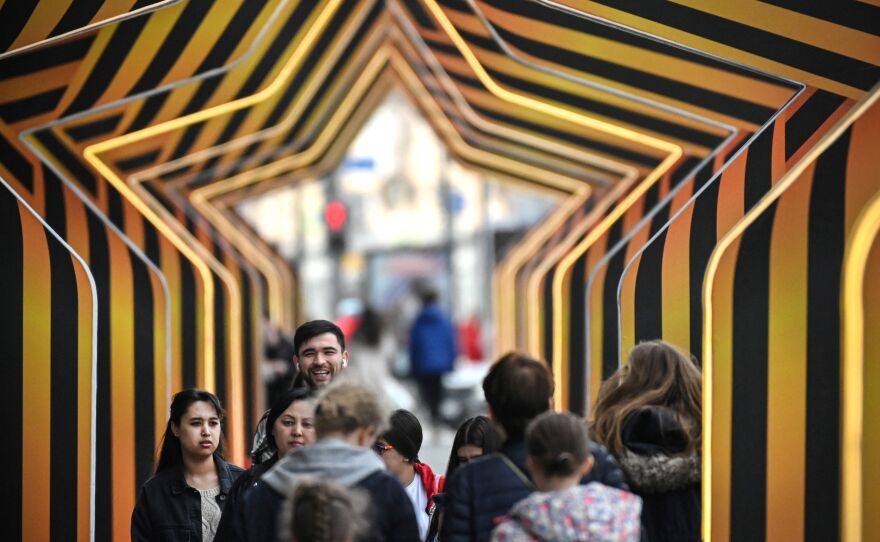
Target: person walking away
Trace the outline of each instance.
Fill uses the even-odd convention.
[[[317,439],[314,424],[314,408],[310,397],[311,391],[302,387],[287,391],[275,401],[267,416],[267,427],[271,428],[267,438],[267,444],[272,453],[268,460],[253,466],[240,476],[233,485],[227,499],[214,542],[230,542],[236,540],[234,524],[245,495],[278,460],[292,450],[312,444]]]
[[[633,494],[595,482],[584,485],[578,483],[592,468],[593,460],[585,421],[572,414],[547,412],[534,419],[526,430],[527,464],[537,490],[514,506],[506,518],[492,533],[492,542],[637,542],[640,537],[640,521],[641,499]]]
[[[375,394],[367,389],[353,384],[340,382],[327,388],[318,399],[315,409],[315,426],[318,439],[313,445],[293,450],[278,461],[246,495],[244,505],[236,519],[237,539],[252,542],[278,539],[278,517],[285,495],[295,486],[307,479],[332,480],[344,486],[360,488],[369,495],[370,503],[369,511],[370,529],[358,541],[412,541],[418,539],[418,527],[411,503],[399,481],[386,471],[384,463],[370,449],[387,422],[387,416]]]
[[[444,518],[440,531],[440,540],[460,542],[468,541],[487,542],[498,519],[504,516],[515,503],[528,496],[534,487],[526,466],[525,428],[530,421],[552,407],[554,383],[547,364],[518,353],[508,353],[495,363],[483,381],[483,388],[491,418],[501,427],[506,437],[500,452],[474,460],[463,466],[447,481]],[[581,483],[596,481],[612,487],[625,488],[622,473],[613,458],[600,446],[593,446],[594,466]]]
[[[436,425],[440,420],[439,408],[443,398],[442,376],[453,370],[457,351],[456,346],[455,330],[451,321],[439,305],[437,291],[425,287],[420,293],[422,307],[413,324],[410,333],[409,351],[411,367],[411,374],[417,382],[420,394],[429,407],[431,418]]]
[[[282,526],[279,540],[293,542],[350,542],[368,530],[369,526],[366,520],[367,498],[361,491],[347,488],[329,481],[316,481],[305,481],[294,487],[284,504],[280,521]]]
[[[226,498],[234,482],[244,470],[227,462],[222,458],[224,443],[221,427],[224,411],[218,398],[210,392],[196,389],[186,389],[174,395],[155,473],[140,489],[131,520],[131,540],[135,542],[162,541],[170,539],[193,539],[213,542]]]
[[[642,523],[650,542],[679,542],[701,540],[701,468],[700,463],[702,404],[701,372],[691,358],[674,346],[661,341],[639,343],[630,353],[627,364],[616,371],[600,388],[591,423],[592,437],[603,442],[618,459],[632,490],[643,498]]]
[[[410,411],[399,409],[392,413],[390,420],[390,428],[377,439],[375,449],[382,459],[388,469],[403,485],[413,506],[419,529],[419,540],[425,540],[428,530],[430,515],[434,507],[433,496],[437,493],[439,481],[429,466],[419,460],[418,455],[423,439],[422,428],[416,416]]]

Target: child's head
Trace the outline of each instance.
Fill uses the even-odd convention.
[[[529,425],[526,432],[526,441],[528,456],[528,464],[539,490],[562,489],[566,486],[574,485],[587,473],[592,466],[591,446],[584,420],[570,413],[547,412],[534,419]]]
[[[297,485],[288,497],[283,509],[282,524],[284,531],[280,539],[295,542],[349,542],[367,529],[366,518],[367,499],[358,490],[343,487],[333,482],[322,480],[307,480]]]

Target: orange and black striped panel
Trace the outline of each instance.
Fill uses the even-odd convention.
[[[93,397],[95,342],[95,291],[89,271],[82,260],[47,227],[0,180],[0,256],[4,262],[0,269],[0,284],[5,299],[0,305],[0,347],[3,351],[2,376],[4,382],[2,435],[10,441],[3,449],[4,464],[9,465],[2,479],[11,492],[3,511],[4,536],[12,540],[41,540],[68,538],[88,539],[89,534],[93,439],[92,417],[96,407]]]
[[[839,129],[834,129],[773,188],[764,180],[766,197],[736,227],[719,229],[719,243],[706,274],[705,323],[712,332],[711,340],[704,348],[708,390],[705,410],[712,475],[705,481],[710,492],[712,540],[833,540],[839,538],[847,509],[840,504],[844,494],[858,502],[862,497],[842,483],[850,459],[874,455],[872,450],[846,437],[847,417],[841,407],[849,398],[842,394],[842,316],[854,308],[841,304],[842,269],[851,229],[869,202],[880,194],[876,142],[880,134],[880,105],[854,109]],[[746,170],[745,186],[767,174],[766,168]],[[879,480],[862,478],[868,496]],[[871,522],[872,510],[863,509],[864,517]],[[730,200],[737,200],[736,192],[726,192]],[[747,189],[739,200],[749,202]],[[865,356],[865,366],[877,365]],[[872,473],[871,469],[860,472],[863,477]],[[855,385],[874,385],[866,380]]]

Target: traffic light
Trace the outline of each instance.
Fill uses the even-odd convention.
[[[346,229],[348,214],[345,204],[339,200],[331,200],[326,205],[324,211],[324,220],[327,231],[328,239],[328,247],[331,252],[338,253],[344,252],[346,244]]]

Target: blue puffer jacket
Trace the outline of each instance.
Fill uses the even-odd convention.
[[[531,494],[534,489],[531,483],[527,483],[496,453],[478,459],[461,467],[446,484],[446,508],[440,538],[441,542],[463,542],[467,541],[486,542],[490,540],[492,530],[513,505]],[[621,469],[603,446],[593,443],[594,466],[581,483],[597,482],[620,489],[627,489]],[[526,450],[525,441],[521,439],[507,444],[501,451],[526,477],[530,477],[526,464]]]
[[[409,351],[412,374],[414,377],[443,374],[452,371],[457,351],[456,348],[455,331],[451,321],[437,304],[431,304],[424,307],[417,317],[411,330]]]

